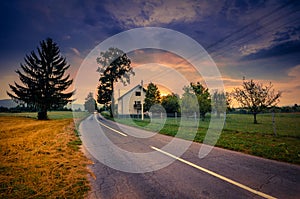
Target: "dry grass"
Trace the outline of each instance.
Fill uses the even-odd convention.
[[[0,198],[83,198],[89,189],[89,184],[87,180],[88,171],[86,165],[91,163],[74,145],[78,144],[78,138],[74,133],[74,124],[72,119],[68,119],[41,121],[35,119],[18,117],[0,117]]]

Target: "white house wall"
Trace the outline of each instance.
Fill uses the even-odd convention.
[[[144,101],[142,102],[142,96],[143,98],[145,97],[145,92],[142,92],[142,94],[143,95],[141,96],[135,96],[136,91],[140,91],[142,90],[138,87],[137,87],[131,91],[132,92],[127,93],[120,98],[119,97],[118,104],[118,114],[123,115],[138,114],[137,109],[134,109],[134,102],[137,101],[141,101],[142,104]]]

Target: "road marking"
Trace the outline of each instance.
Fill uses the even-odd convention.
[[[104,124],[98,120],[96,115],[95,114],[95,118],[98,123],[103,126],[121,135],[126,137],[128,135],[122,132],[112,128]]]
[[[265,198],[270,199],[277,199],[274,197],[269,195],[253,189],[247,186],[237,182],[225,177],[214,172],[199,166],[195,164],[185,160],[181,158],[164,151],[155,147],[151,146],[149,146],[153,149],[164,154],[177,160],[191,166],[209,174],[220,179],[232,184],[250,192]]]

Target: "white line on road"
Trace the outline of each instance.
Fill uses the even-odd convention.
[[[175,159],[181,162],[198,169],[211,175],[229,183],[248,191],[255,194],[268,199],[277,199],[274,197],[259,191],[253,189],[247,186],[235,181],[221,175],[209,170],[199,166],[195,164],[176,156],[157,148],[153,146],[149,146],[153,149],[157,151]],[[95,118],[98,123],[103,126],[123,136],[127,136],[127,134],[125,134],[104,124],[97,119],[97,118],[95,114]]]
[[[96,115],[94,116],[97,122],[101,125],[119,134],[126,137],[128,135],[122,132],[112,128],[104,124],[98,120]]]
[[[164,154],[177,160],[191,166],[209,174],[220,179],[232,184],[250,192],[258,195],[265,198],[270,199],[276,199],[275,197],[268,195],[259,191],[253,189],[247,186],[237,182],[225,177],[214,172],[199,166],[195,164],[185,160],[181,158],[164,151],[155,147],[151,146],[149,146],[153,149]]]

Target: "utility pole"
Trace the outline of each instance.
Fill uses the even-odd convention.
[[[144,116],[143,111],[144,113],[143,100],[143,80],[141,80],[141,119],[144,120]]]

